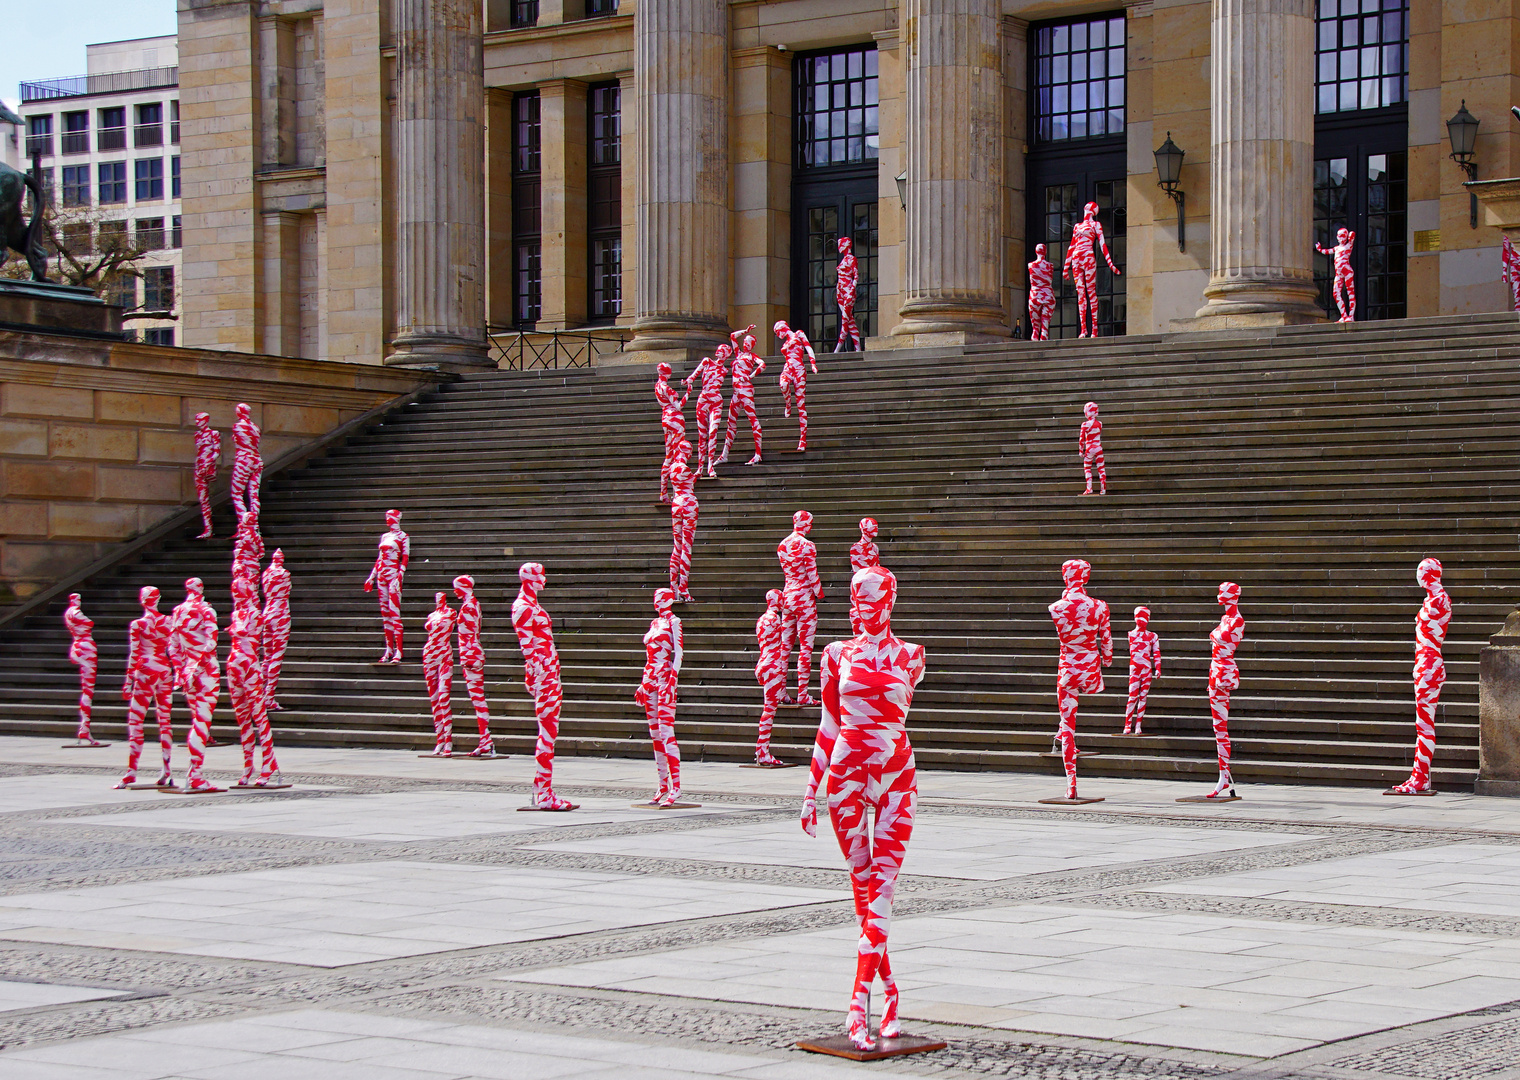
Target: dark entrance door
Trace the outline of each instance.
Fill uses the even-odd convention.
[[[1356,233],[1352,264],[1357,296],[1357,320],[1404,318],[1407,313],[1407,106],[1400,105],[1370,113],[1366,110],[1321,118],[1316,122],[1314,214],[1315,241],[1327,248],[1334,247],[1336,230],[1343,225]],[[1333,259],[1316,251],[1312,257],[1321,304],[1330,318],[1340,318],[1332,295]]]
[[[876,334],[877,246],[877,174],[874,166],[851,175],[832,174],[826,179],[800,179],[794,183],[792,202],[792,289],[791,308],[795,319],[817,348],[833,350],[838,338],[838,311],[834,293],[838,257],[837,238],[846,235],[851,238],[859,269],[855,316],[863,338]]]
[[[1046,243],[1047,257],[1055,266],[1055,307],[1049,330],[1050,338],[1079,336],[1080,324],[1075,285],[1061,275],[1073,225],[1081,220],[1087,201],[1099,204],[1098,218],[1121,276],[1115,277],[1098,252],[1097,283],[1100,337],[1126,334],[1126,228],[1127,223],[1125,157],[1121,142],[1117,150],[1092,152],[1045,151],[1028,157],[1026,176],[1028,213],[1026,262],[1034,259],[1034,244]]]

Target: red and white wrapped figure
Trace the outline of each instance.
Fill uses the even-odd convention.
[[[1244,635],[1245,624],[1239,609],[1240,585],[1227,581],[1220,584],[1217,600],[1225,609],[1219,624],[1210,634],[1212,653],[1209,677],[1209,701],[1220,773],[1215,789],[1205,798],[1235,798],[1230,767],[1231,747],[1228,732],[1228,723],[1231,691],[1240,686],[1240,677],[1235,655]]]
[[[784,320],[778,320],[773,326],[773,331],[781,341],[780,350],[785,360],[780,377],[780,383],[784,404],[784,414],[790,418],[795,407],[799,423],[799,439],[797,450],[801,452],[807,449],[806,373],[805,359],[813,374],[818,374],[815,354],[804,331],[791,329]]]
[[[689,590],[692,551],[699,512],[699,505],[694,488],[694,477],[687,467],[686,454],[679,450],[669,473],[673,495],[671,504],[672,552],[669,563],[669,581],[676,602],[687,603],[694,600]]]
[[[705,471],[707,478],[716,478],[715,467],[717,462],[719,431],[724,415],[723,389],[727,374],[726,360],[731,351],[728,344],[720,345],[714,357],[704,357],[696,369],[691,372],[685,381],[689,393],[693,381],[700,378],[701,386],[695,408],[698,427],[696,475],[701,475]]]
[[[658,366],[654,392],[661,409],[661,421],[665,447],[665,455],[661,471],[660,502],[670,502],[667,492],[670,469],[675,460],[679,443],[685,439],[684,407],[690,392],[677,397],[668,380],[673,371],[668,363],[661,362]]]
[[[385,648],[377,664],[398,665],[402,658],[403,626],[400,611],[400,605],[403,581],[409,558],[409,537],[400,527],[401,511],[393,509],[386,512],[387,531],[379,538],[377,556],[371,572],[364,585],[365,592],[377,590],[383,625]]]
[[[233,577],[232,586],[234,605],[228,628],[229,648],[226,669],[226,682],[238,726],[243,756],[244,770],[237,786],[264,786],[279,782],[278,765],[274,755],[272,733],[267,716],[263,669],[262,643],[264,636],[263,614],[258,605],[256,577],[251,574]],[[256,783],[253,776],[256,750],[261,758],[260,774]]]
[[[1030,331],[1030,340],[1048,340],[1049,326],[1055,304],[1053,288],[1054,278],[1054,266],[1046,259],[1047,247],[1042,243],[1035,246],[1035,259],[1027,264],[1028,278],[1028,312]]]
[[[754,456],[745,464],[755,465],[761,462],[762,428],[755,409],[753,379],[765,371],[766,365],[754,352],[755,338],[747,332],[755,329],[753,324],[744,331],[735,331],[730,338],[744,334],[742,342],[736,346],[732,367],[732,391],[728,413],[728,421],[723,449],[718,459],[720,464],[726,461],[736,436],[738,419],[741,412],[748,418],[754,446]]]
[[[1085,593],[1092,567],[1083,559],[1063,562],[1062,573],[1065,588],[1061,598],[1048,607],[1060,640],[1060,655],[1057,686],[1057,700],[1060,719],[1056,739],[1062,756],[1067,782],[1066,800],[1077,799],[1075,725],[1078,708],[1078,695],[1100,693],[1105,689],[1101,669],[1112,664],[1114,656],[1108,604]]]
[[[1415,661],[1413,672],[1417,741],[1412,773],[1406,782],[1390,790],[1388,794],[1419,795],[1433,793],[1430,771],[1435,745],[1435,714],[1446,675],[1442,650],[1452,611],[1451,600],[1442,583],[1442,564],[1434,558],[1426,558],[1417,567],[1417,579],[1427,594],[1415,620]]]
[[[232,578],[247,577],[253,582],[256,596],[260,578],[260,566],[266,550],[260,533],[259,512],[251,507],[240,518],[235,532],[231,568]]]
[[[533,808],[546,811],[566,811],[576,809],[577,805],[556,795],[552,787],[554,750],[559,727],[562,699],[561,671],[550,618],[537,598],[547,582],[543,564],[528,561],[519,567],[520,591],[512,606],[512,623],[523,655],[525,687],[533,698],[538,730],[535,751],[535,772],[532,801]]]
[[[912,830],[917,793],[915,761],[905,724],[915,688],[927,670],[924,647],[895,638],[889,622],[896,595],[896,577],[882,566],[857,570],[851,581],[851,622],[860,629],[852,640],[827,645],[822,659],[822,710],[801,815],[802,828],[816,836],[818,788],[826,771],[830,821],[849,868],[859,930],[856,977],[847,1019],[847,1034],[857,1048],[870,1049],[874,1042],[870,1028],[870,995],[877,976],[883,982],[884,1002],[879,1032],[882,1039],[900,1036],[898,989],[892,977],[887,944],[895,886]]]
[[[813,525],[813,517],[808,511],[797,511],[793,517],[794,530],[778,546],[777,552],[784,578],[783,603],[783,669],[794,642],[797,648],[796,675],[797,694],[794,701],[782,693],[781,703],[808,707],[817,703],[808,693],[811,670],[813,643],[818,621],[818,604],[824,597],[818,570],[816,546],[806,538]]]
[[[1356,296],[1353,267],[1351,261],[1354,248],[1355,232],[1341,226],[1337,231],[1337,243],[1329,249],[1316,242],[1315,251],[1333,258],[1333,270],[1332,291],[1341,317],[1339,322],[1351,322],[1355,320]]]
[[[1520,312],[1520,251],[1517,251],[1508,234],[1504,233],[1501,239],[1501,279],[1509,287],[1513,309]]]
[[[284,657],[288,647],[291,625],[289,599],[291,591],[291,575],[285,567],[282,549],[276,549],[272,555],[271,564],[262,574],[264,637],[263,647],[266,711],[280,711],[282,707],[277,702],[275,697]]]
[[[1097,219],[1099,208],[1097,202],[1088,202],[1085,207],[1083,220],[1074,225],[1063,268],[1063,276],[1072,281],[1076,288],[1081,329],[1079,337],[1096,337],[1099,333],[1099,312],[1096,285],[1096,249],[1101,248],[1104,259],[1113,274],[1120,277],[1121,272],[1113,262],[1101,224]]]
[[[212,513],[210,503],[210,490],[220,463],[221,451],[221,434],[210,426],[210,414],[203,412],[195,414],[194,447],[195,451],[193,473],[204,529],[197,539],[206,539],[212,537]]]
[[[1082,495],[1092,495],[1093,470],[1096,469],[1100,485],[1099,495],[1106,495],[1106,472],[1103,449],[1101,440],[1102,424],[1098,418],[1099,408],[1095,402],[1087,402],[1084,407],[1084,420],[1079,430],[1079,448],[1082,458],[1086,487]]]
[[[426,637],[422,657],[424,676],[429,696],[435,735],[435,746],[431,756],[446,757],[452,756],[452,717],[451,698],[453,665],[454,661],[453,638],[457,615],[447,602],[447,594],[439,590],[435,595],[435,608],[425,621]]]
[[[787,653],[783,649],[782,591],[773,589],[766,593],[767,609],[758,619],[755,628],[758,650],[755,675],[763,693],[763,705],[758,727],[755,761],[756,765],[775,766],[783,764],[770,753],[770,740],[776,711],[785,687]]]
[[[479,735],[477,746],[468,756],[492,758],[496,756],[493,738],[490,731],[490,718],[484,678],[485,655],[480,637],[482,620],[480,603],[474,594],[474,581],[470,575],[460,575],[453,580],[453,590],[460,603],[456,624],[460,668],[475,712]]]
[[[91,733],[93,699],[98,669],[98,650],[92,634],[94,624],[82,610],[81,594],[71,593],[62,619],[71,637],[71,643],[68,655],[70,660],[79,670],[78,724],[76,738],[78,744],[84,746],[101,746],[108,745],[94,739]]]
[[[859,521],[860,539],[850,548],[850,562],[852,571],[857,571],[866,567],[880,564],[880,552],[875,540],[879,533],[878,523],[873,518],[867,517]]]
[[[653,594],[656,614],[643,638],[647,660],[634,699],[645,711],[651,738],[658,779],[657,791],[649,806],[672,807],[681,802],[680,755],[674,726],[678,697],[678,677],[682,663],[684,642],[681,620],[673,614],[674,593],[668,589],[659,589]]]
[[[185,582],[186,598],[172,613],[169,642],[169,656],[174,669],[176,683],[182,690],[190,716],[187,744],[189,765],[186,776],[186,790],[193,792],[213,792],[223,790],[210,783],[201,774],[210,725],[219,696],[220,666],[217,658],[218,628],[216,611],[204,600],[204,586],[200,578],[190,578]]]
[[[231,494],[239,523],[248,509],[258,513],[260,505],[260,490],[263,467],[260,450],[261,432],[251,419],[251,409],[247,403],[239,403],[236,407],[236,420],[233,427],[234,459],[231,483]]]
[[[1161,655],[1158,635],[1148,629],[1150,611],[1146,606],[1134,608],[1135,627],[1128,633],[1129,659],[1129,683],[1123,734],[1143,735],[1142,727],[1149,691],[1155,677],[1159,676],[1161,669]]]
[[[838,237],[837,242],[839,257],[836,277],[835,296],[839,314],[839,330],[834,353],[845,351],[847,341],[852,351],[863,351],[863,341],[854,314],[859,281],[858,262],[852,251],[852,240],[848,237]]]
[[[162,757],[162,767],[154,786],[175,787],[171,768],[173,741],[171,718],[174,676],[169,656],[170,617],[159,611],[160,593],[156,587],[143,586],[139,595],[144,614],[130,624],[127,670],[122,693],[128,704],[127,717],[128,764],[126,773],[115,787],[128,788],[137,785],[137,773],[144,744],[144,725],[149,704],[155,707]]]

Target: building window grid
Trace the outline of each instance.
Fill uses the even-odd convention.
[[[176,99],[170,102],[170,135],[171,143],[177,145],[180,141],[180,101]]]
[[[63,133],[61,139],[61,152],[66,155],[90,153],[89,126],[89,111],[77,111],[63,114]]]
[[[174,215],[171,220],[171,247],[179,250],[182,246],[182,219],[181,215]]]
[[[175,301],[174,290],[174,267],[150,267],[143,272],[144,291],[143,308],[149,311],[169,311],[173,309]]]
[[[1080,314],[1074,282],[1061,274],[1074,225],[1083,215],[1077,183],[1048,185],[1044,188],[1043,233],[1040,239],[1047,245],[1047,258],[1057,269],[1054,283],[1055,305],[1049,328],[1049,338],[1077,337],[1080,332]],[[1092,194],[1099,207],[1098,219],[1103,228],[1114,262],[1122,268],[1127,264],[1127,214],[1125,181],[1094,181]],[[1099,336],[1121,336],[1126,333],[1127,313],[1126,278],[1113,276],[1098,250],[1096,291],[1098,300]]]
[[[1320,114],[1389,107],[1408,101],[1408,56],[1409,8],[1407,0],[1318,0],[1316,31],[1316,111]]]
[[[161,217],[153,218],[137,219],[135,225],[136,242],[138,247],[144,250],[162,250],[165,246],[165,219]]]
[[[512,198],[513,224],[513,322],[520,328],[531,329],[542,315],[541,193],[541,150],[540,97],[537,90],[514,95],[513,103]]]
[[[26,152],[27,158],[38,155],[49,156],[53,154],[53,119],[52,115],[29,117],[27,121]]]
[[[100,222],[98,235],[99,245],[98,250],[103,253],[123,251],[128,249],[127,228],[127,222],[123,220],[113,220]]]
[[[795,77],[796,161],[799,170],[861,164],[878,159],[879,151],[878,58],[875,46],[863,46],[798,57]]]
[[[539,17],[539,0],[511,0],[510,27],[515,28],[533,27],[537,24]]]
[[[103,162],[98,164],[98,201],[102,204],[126,203],[127,197],[126,162]]]
[[[1366,272],[1358,290],[1358,316],[1372,320],[1402,318],[1407,316],[1407,153],[1401,152],[1367,155],[1365,235],[1356,236],[1356,244],[1365,254]],[[1337,229],[1351,226],[1349,205],[1351,158],[1340,157],[1315,160],[1314,221],[1316,242],[1329,249],[1335,245]],[[1333,295],[1333,257],[1313,252],[1315,278],[1320,304],[1330,319],[1340,317]]]
[[[181,198],[181,158],[177,155],[171,158],[171,198],[176,200]]]
[[[807,332],[811,340],[831,349],[839,336],[839,310],[835,293],[839,255],[837,241],[840,234],[840,208],[833,206],[817,206],[808,208],[807,263]],[[862,337],[874,336],[876,327],[878,264],[878,202],[855,203],[850,208],[849,234],[859,274],[856,297],[855,318]]]
[[[139,147],[159,146],[163,144],[163,128],[162,117],[163,111],[161,103],[151,103],[136,105],[136,123],[134,133],[134,146]]]
[[[121,107],[101,108],[98,113],[97,150],[104,151],[124,149],[126,145],[125,108]]]
[[[1046,143],[1112,136],[1124,133],[1126,122],[1126,51],[1125,20],[1123,14],[1108,14],[1037,27],[1034,32],[1034,75],[1035,142]]]
[[[175,345],[174,336],[174,328],[168,327],[166,328],[148,328],[143,330],[143,343],[152,345],[171,346]]]
[[[622,312],[621,279],[621,95],[619,83],[595,84],[589,88],[588,177],[588,316],[592,323],[612,323]]]
[[[586,0],[585,12],[587,17],[616,14],[618,10],[618,0]]]
[[[62,202],[65,207],[87,206],[91,205],[90,191],[91,187],[91,170],[89,165],[79,165],[77,166],[63,166],[62,171]]]
[[[164,199],[163,158],[137,159],[134,163],[135,197],[136,202]]]

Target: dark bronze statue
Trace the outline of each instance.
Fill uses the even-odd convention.
[[[34,176],[0,163],[0,242],[0,266],[5,263],[10,249],[20,253],[26,260],[32,272],[32,281],[46,282],[46,254],[42,242],[44,199],[42,189]],[[29,221],[23,216],[28,188],[33,195],[33,211]]]

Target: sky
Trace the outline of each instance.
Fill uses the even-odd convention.
[[[4,48],[0,55],[0,98],[14,104],[19,95],[18,82],[82,74],[86,72],[85,46],[89,44],[176,33],[176,0],[4,0]]]

